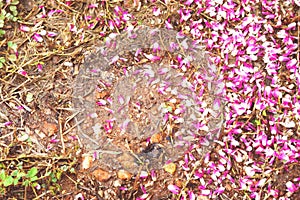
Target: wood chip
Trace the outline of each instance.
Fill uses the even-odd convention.
[[[178,179],[176,179],[175,182],[176,185],[181,188],[182,186],[183,188],[183,184],[182,180]]]
[[[197,198],[197,200],[209,200],[209,198],[205,196],[201,195],[200,194]]]
[[[119,170],[117,173],[118,178],[122,180],[130,180],[132,178],[132,174],[129,172],[125,170]]]
[[[151,143],[160,143],[162,140],[163,139],[161,133],[156,133],[152,135],[150,139]]]
[[[103,182],[107,181],[111,176],[109,172],[100,168],[95,170],[92,172],[92,174],[98,181]]]
[[[109,97],[109,92],[106,90],[104,90],[100,92],[96,91],[96,98],[99,99],[103,99],[107,97],[108,95]]]
[[[127,9],[131,9],[138,8],[139,11],[140,4],[140,0],[124,0],[124,7]]]

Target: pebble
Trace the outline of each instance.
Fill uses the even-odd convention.
[[[169,163],[163,166],[164,170],[169,173],[171,174],[175,174],[174,173],[176,170],[176,164],[171,162],[172,163]]]
[[[81,165],[82,170],[83,169],[87,169],[91,167],[93,161],[93,157],[89,155],[87,155],[83,156],[83,157]]]

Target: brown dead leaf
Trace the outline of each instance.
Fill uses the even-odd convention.
[[[43,124],[42,129],[42,133],[43,131],[46,135],[51,136],[55,134],[58,130],[58,129],[57,125],[53,123],[49,123],[45,121]]]

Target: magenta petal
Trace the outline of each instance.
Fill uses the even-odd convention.
[[[19,69],[19,74],[24,75],[22,76],[27,76],[27,72],[25,70],[21,69],[20,71]]]
[[[33,39],[38,42],[42,42],[43,40],[43,39],[40,34],[36,33],[33,35]]]
[[[12,122],[10,121],[7,122],[6,123],[5,121],[4,126],[8,126],[12,124]]]
[[[57,33],[49,31],[48,34],[49,37],[53,37],[57,36]]]
[[[286,186],[289,192],[294,193],[296,190],[297,192],[297,188],[298,189],[296,185],[290,181],[289,180],[286,184]]]

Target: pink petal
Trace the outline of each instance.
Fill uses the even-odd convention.
[[[160,60],[160,57],[159,56],[155,56],[151,54],[145,54],[144,52],[144,56],[148,59],[154,62],[155,61]]]
[[[91,4],[87,7],[90,8],[97,8],[98,7],[98,3],[93,3],[95,4]]]
[[[84,200],[84,198],[82,194],[83,193],[78,193],[80,194],[75,195],[74,199],[79,200]]]
[[[21,24],[20,29],[21,31],[25,32],[29,32],[30,30],[30,28],[28,26],[22,25]]]
[[[288,190],[288,191],[293,193],[294,192],[298,190],[296,189],[298,189],[296,185],[290,181],[289,180],[286,184],[286,186]]]
[[[288,57],[283,56],[279,56],[278,60],[281,62],[285,62],[290,60],[290,58]]]
[[[159,16],[161,11],[160,12],[160,8],[158,8],[154,7],[153,10],[153,15],[155,16]]]
[[[36,33],[33,35],[33,39],[38,42],[42,42],[43,40],[43,39],[40,34]]]
[[[48,36],[50,37],[54,37],[58,35],[58,34],[54,32],[48,31]]]
[[[43,66],[40,62],[39,64],[37,64],[38,71],[40,71],[41,72],[43,68]]]
[[[201,194],[207,196],[211,194],[211,191],[209,190],[201,190]]]
[[[7,122],[6,123],[5,121],[4,126],[8,126],[12,124],[12,122],[10,121]]]
[[[164,23],[166,24],[166,28],[169,29],[173,29],[173,28],[172,24],[167,21]]]
[[[168,190],[169,190],[174,194],[179,194],[180,190],[180,188],[178,186],[174,185],[170,185],[172,184],[168,185]]]
[[[102,106],[106,105],[107,103],[105,100],[101,99],[97,102],[97,105]]]
[[[24,70],[22,69],[18,71],[19,73],[20,74],[24,76],[27,76],[27,72]]]

